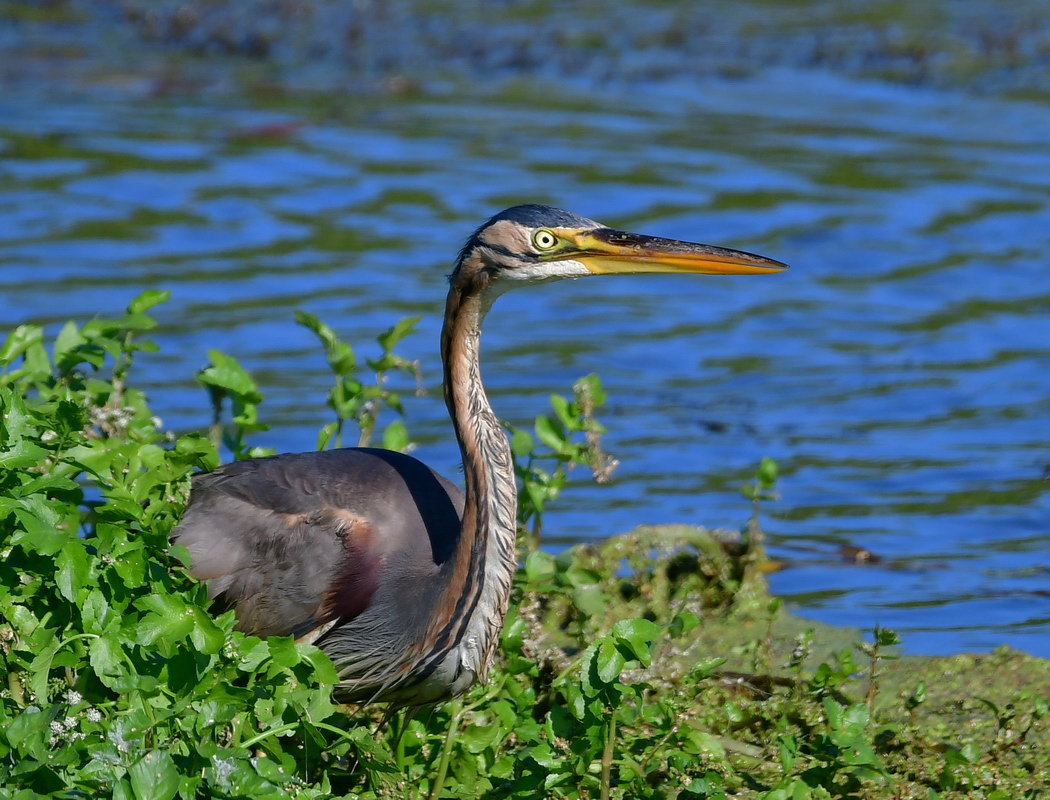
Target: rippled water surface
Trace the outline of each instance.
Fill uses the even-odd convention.
[[[376,99],[270,111],[222,101],[0,100],[0,320],[4,326],[117,313],[142,288],[170,288],[174,297],[158,310],[160,354],[143,360],[139,373],[166,425],[181,429],[205,426],[210,410],[193,377],[213,346],[235,355],[256,374],[266,394],[264,443],[287,451],[313,448],[329,379],[313,336],[292,321],[297,307],[317,313],[365,352],[376,334],[405,314],[424,315],[401,351],[421,360],[429,395],[406,402],[419,457],[455,477],[458,457],[439,396],[436,346],[445,276],[464,237],[493,211],[520,201],[550,202],[619,227],[753,250],[793,265],[780,276],[624,278],[556,284],[504,296],[487,322],[483,372],[498,414],[522,426],[581,375],[598,371],[609,391],[607,448],[622,461],[611,486],[575,485],[547,517],[550,546],[600,537],[641,524],[679,521],[738,528],[751,512],[738,489],[765,454],[781,464],[780,499],[762,509],[773,555],[788,565],[770,581],[801,613],[833,623],[897,628],[911,652],[939,653],[1009,644],[1050,657],[1050,105],[903,88],[776,69],[750,78],[590,93],[584,103],[570,90]],[[851,546],[869,550],[878,562],[860,565],[843,556]]]

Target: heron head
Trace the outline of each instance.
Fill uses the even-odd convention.
[[[516,285],[592,275],[624,273],[764,274],[783,271],[787,265],[769,258],[741,251],[617,230],[564,210],[537,204],[526,204],[509,208],[493,216],[474,233],[463,248],[452,278],[454,285],[458,280],[481,281],[485,288],[501,292]]]

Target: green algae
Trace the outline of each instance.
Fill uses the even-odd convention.
[[[1050,728],[1046,701],[1050,696],[1050,662],[1004,647],[991,653],[933,657],[903,655],[900,647],[874,647],[860,630],[827,625],[797,616],[768,594],[764,574],[784,566],[772,562],[741,533],[682,525],[643,526],[594,546],[579,546],[557,558],[562,589],[522,599],[523,606],[541,610],[542,627],[533,630],[534,649],[562,665],[582,644],[622,620],[641,616],[670,631],[684,615],[695,615],[697,627],[655,646],[653,664],[632,676],[652,686],[652,702],[679,703],[679,722],[709,736],[709,758],[738,797],[780,797],[774,787],[798,784],[798,797],[903,798],[1037,798],[1050,788]],[[851,709],[863,721],[854,731],[857,747],[870,749],[872,766],[853,769],[848,758],[839,763],[818,750],[835,738],[835,708]],[[803,766],[785,770],[780,757],[782,742],[793,741]],[[716,655],[722,664],[698,679],[697,668]],[[876,635],[893,641],[892,634],[876,630]],[[816,769],[824,770],[817,789]]]

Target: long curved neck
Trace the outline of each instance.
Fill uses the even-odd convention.
[[[444,395],[462,454],[466,495],[460,539],[454,557],[442,609],[449,610],[445,629],[457,644],[465,639],[466,650],[477,653],[477,663],[471,666],[484,676],[505,618],[512,579],[517,563],[515,536],[517,499],[512,457],[507,436],[489,404],[481,379],[479,359],[480,329],[487,307],[484,289],[475,285],[450,290],[440,345],[444,371]]]

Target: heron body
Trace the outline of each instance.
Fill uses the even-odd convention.
[[[171,540],[189,549],[192,575],[209,583],[209,595],[234,608],[241,631],[262,636],[289,635],[317,644],[332,658],[340,677],[339,693],[346,702],[382,701],[411,707],[456,697],[487,674],[504,620],[516,565],[516,486],[508,439],[486,398],[479,367],[481,323],[496,297],[513,286],[617,272],[767,273],[786,268],[779,262],[744,252],[618,231],[565,211],[538,204],[507,208],[483,224],[466,243],[451,275],[441,339],[444,394],[463,460],[464,492],[409,455],[367,447],[285,455],[237,462],[194,478],[188,508]]]

